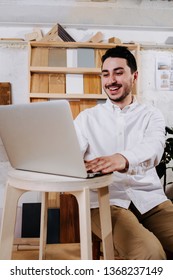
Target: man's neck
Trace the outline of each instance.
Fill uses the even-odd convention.
[[[112,103],[118,106],[121,110],[125,107],[133,103],[134,98],[133,95],[129,95],[131,96],[127,96],[129,97],[127,98],[122,101],[116,102],[112,101]]]

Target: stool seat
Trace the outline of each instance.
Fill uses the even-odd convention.
[[[80,243],[81,255],[81,259],[92,259],[91,227],[90,204],[90,190],[97,190],[100,212],[100,216],[102,232],[102,238],[104,259],[113,259],[114,257],[113,251],[112,232],[110,210],[108,185],[112,182],[112,174],[102,176],[89,179],[85,179],[63,176],[16,170],[14,169],[9,172],[6,185],[1,227],[0,244],[0,259],[2,260],[11,259],[12,253],[17,208],[19,199],[23,193],[30,191],[42,192],[41,213],[40,236],[39,259],[44,259],[45,257],[46,237],[47,229],[47,212],[48,192],[54,192],[61,193],[66,192],[75,196],[77,200],[79,208]]]

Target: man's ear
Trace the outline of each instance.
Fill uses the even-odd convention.
[[[134,74],[134,81],[136,81],[138,77],[138,71],[137,71],[135,72],[134,72],[133,76]]]

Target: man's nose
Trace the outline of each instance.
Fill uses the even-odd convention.
[[[108,83],[111,84],[116,82],[116,75],[112,74],[109,76],[109,78]]]

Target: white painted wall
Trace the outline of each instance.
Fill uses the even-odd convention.
[[[27,45],[19,44],[12,44],[0,41],[0,82],[10,82],[12,86],[12,102],[15,104],[28,102],[28,52]],[[168,53],[172,51],[167,49],[159,50],[154,49],[150,50],[145,50],[141,51],[141,61],[139,69],[141,74],[139,98],[145,102],[151,103],[160,108],[164,115],[165,116],[166,124],[173,127],[173,92],[161,91],[157,91],[155,87],[155,60],[158,53]],[[99,30],[95,29],[79,30],[72,28],[68,28],[67,31],[76,41],[86,41],[93,35],[100,30],[104,35],[104,41],[111,37],[116,37],[120,38],[122,42],[136,42],[148,44],[164,44],[167,38],[172,36],[172,33],[167,31],[156,31],[142,30],[144,31],[136,30],[115,30],[111,29]],[[0,216],[3,204],[5,183],[8,170],[11,168],[8,159],[1,141],[0,142]],[[20,38],[25,39],[25,34],[30,33],[34,30],[30,27],[6,27],[0,26],[0,38]],[[37,193],[31,193],[29,194],[25,194],[19,202],[18,221],[16,229],[16,237],[20,236],[21,206],[23,202],[36,202],[40,201],[40,195]],[[53,26],[42,28],[43,34],[46,34]]]

